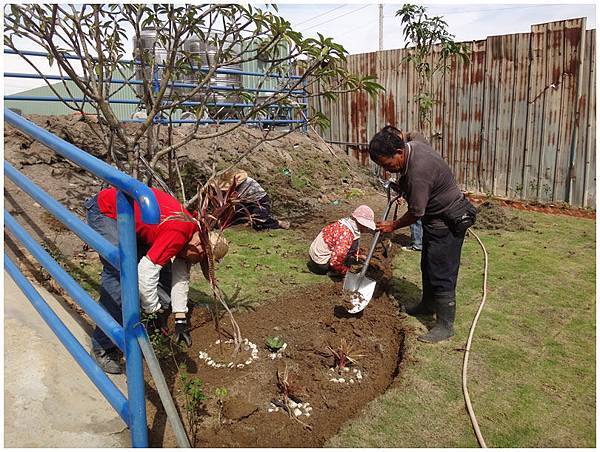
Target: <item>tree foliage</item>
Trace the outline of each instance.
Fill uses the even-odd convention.
[[[381,89],[374,79],[353,74],[345,69],[347,51],[339,44],[320,34],[315,38],[303,36],[292,28],[290,22],[279,16],[275,7],[259,8],[251,5],[233,4],[86,4],[75,5],[53,4],[12,4],[5,7],[5,46],[17,52],[38,74],[44,75],[31,58],[22,54],[18,45],[23,39],[48,53],[48,62],[59,70],[68,96],[61,95],[46,78],[49,87],[69,108],[82,113],[91,107],[101,119],[102,137],[116,166],[142,180],[158,179],[157,167],[169,160],[176,162],[176,150],[192,140],[211,139],[230,132],[256,118],[268,118],[274,109],[290,109],[296,118],[305,117],[309,123],[326,125],[327,119],[318,111],[304,111],[304,105],[316,85],[327,88],[321,94],[331,98],[342,92],[364,90],[372,94]],[[225,95],[240,107],[233,113],[240,122],[234,126],[207,130],[200,127],[202,118],[222,122],[223,111],[215,100],[214,82],[217,71],[254,60],[259,61],[266,76],[258,77],[255,90],[232,89]],[[110,99],[125,86],[130,86],[137,94],[143,120],[136,124],[133,131],[120,122]],[[159,149],[158,131],[165,118],[185,112],[197,121],[177,141]],[[156,30],[155,51],[140,50],[139,42],[144,30]],[[191,52],[182,45],[193,38],[207,44],[203,52]],[[69,102],[73,85],[80,91],[81,102]],[[135,64],[131,61],[131,42],[139,68],[136,82]],[[265,130],[262,140],[275,139],[280,135]],[[141,150],[139,144],[143,136],[148,137],[148,149]],[[195,87],[182,89],[177,84],[183,80]],[[276,75],[277,87],[273,88],[266,82]],[[114,84],[113,80],[125,80],[124,84]]]
[[[452,57],[460,58],[465,64],[470,60],[467,46],[463,43],[454,42],[454,35],[448,32],[448,26],[441,16],[429,16],[425,7],[420,5],[404,4],[402,8],[396,12],[396,16],[401,18],[404,38],[407,42],[406,48],[410,47],[409,54],[404,60],[413,64],[418,77],[418,94],[414,97],[419,107],[419,126],[422,130],[426,124],[431,124],[431,111],[436,102],[431,92],[431,80],[438,71],[444,71],[448,66],[448,60]]]

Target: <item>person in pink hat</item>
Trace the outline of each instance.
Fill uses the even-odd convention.
[[[309,249],[310,260],[307,265],[313,273],[322,274],[332,271],[344,276],[352,264],[357,263],[361,256],[359,245],[361,233],[375,231],[374,213],[372,209],[364,204],[355,209],[350,217],[343,218],[324,227],[312,243]]]

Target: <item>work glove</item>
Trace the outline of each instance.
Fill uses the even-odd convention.
[[[174,339],[177,344],[180,344],[181,342],[185,342],[186,346],[189,347],[192,345],[192,340],[190,335],[187,330],[187,322],[186,318],[176,318],[175,323],[175,330]]]

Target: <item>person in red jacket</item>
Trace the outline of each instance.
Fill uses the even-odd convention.
[[[330,270],[338,274],[343,275],[347,272],[352,264],[357,262],[359,258],[359,244],[361,233],[375,230],[374,214],[372,209],[364,204],[354,210],[351,217],[343,218],[324,227],[312,243],[309,250],[309,269],[318,274],[325,274]]]
[[[174,197],[160,190],[152,188],[158,202],[160,213],[160,224],[147,224],[142,221],[139,207],[134,203],[135,226],[138,243],[138,279],[141,309],[148,314],[155,314],[165,326],[169,306],[175,316],[175,340],[191,346],[191,338],[188,333],[186,319],[190,272],[191,265],[199,262],[203,259],[204,251],[201,245],[197,223],[183,219],[181,213],[192,216]],[[111,188],[101,191],[85,203],[88,224],[114,245],[118,244],[116,197],[117,189]],[[100,257],[102,264],[100,304],[122,325],[120,277],[119,270],[114,268],[108,261]],[[100,328],[96,327],[92,336],[92,348],[93,356],[102,369],[109,373],[123,373],[120,351],[104,333]],[[227,253],[228,247],[226,240],[219,233],[211,232],[210,237],[215,259],[219,260]]]

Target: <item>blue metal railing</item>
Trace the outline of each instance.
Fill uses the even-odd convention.
[[[280,89],[238,88],[229,86],[209,85],[202,92],[207,93],[222,91],[243,91],[261,93],[271,93],[275,92],[302,96],[302,102],[296,102],[292,105],[280,105],[276,103],[270,106],[276,109],[280,108],[290,116],[288,119],[256,119],[243,121],[248,124],[269,125],[284,125],[303,124],[302,131],[307,132],[308,105],[306,80],[302,80],[302,89],[296,89],[284,88]],[[50,102],[89,102],[90,99],[70,97],[63,98],[47,96],[4,95],[5,101],[20,101],[29,102],[33,101]],[[220,68],[213,71],[218,74],[228,74],[295,80],[301,80],[302,76],[263,73]],[[178,105],[182,107],[190,107],[201,105],[208,107],[225,108],[252,108],[256,105],[251,103],[233,102],[208,102],[186,101]],[[4,78],[41,79],[66,81],[73,80],[67,76],[32,74],[5,72]],[[239,119],[228,118],[224,120],[202,119],[196,121],[173,119],[162,119],[154,122],[177,124],[197,123],[204,124],[238,123]],[[4,54],[44,57],[48,57],[47,52],[31,51],[15,51],[11,49],[4,49]],[[114,99],[109,96],[108,103],[135,105],[140,103],[140,99]],[[195,89],[197,84],[174,81],[168,84],[171,89],[178,88]],[[145,83],[141,80],[112,79],[110,84],[124,84],[140,85]],[[152,81],[155,91],[158,91],[158,80],[157,70],[164,65],[154,64],[154,77]],[[291,119],[291,109],[300,109],[302,119],[297,120]],[[211,68],[204,66],[192,66],[192,69],[207,73]],[[139,60],[124,60],[120,62],[125,64],[140,65]],[[78,60],[79,56],[63,53],[64,58]],[[124,120],[124,122],[144,122],[135,120]]]
[[[123,395],[69,331],[5,253],[5,268],[77,362],[129,427],[133,447],[148,447],[142,356],[138,340],[148,340],[140,318],[137,272],[137,254],[133,203],[137,201],[143,222],[156,225],[160,219],[160,213],[154,194],[147,186],[21,117],[6,108],[4,114],[5,121],[29,136],[44,144],[62,156],[117,188],[117,219],[119,238],[118,248],[114,246],[6,162],[4,166],[6,176],[25,191],[98,252],[120,271],[123,318],[122,327],[76,283],[62,268],[14,219],[5,209],[4,216],[5,228],[26,247],[68,293],[124,353],[126,361],[127,385],[127,399]]]
[[[24,73],[4,72],[4,78],[38,79],[44,79],[62,81],[72,81],[73,79],[67,76],[47,75],[42,75],[30,73]],[[239,91],[239,88],[221,85],[206,85],[206,91]],[[109,83],[120,85],[128,84],[135,85],[143,85],[143,81],[133,79],[129,80],[121,79],[112,79]],[[198,86],[192,83],[174,82],[169,84],[170,88],[195,88]],[[264,89],[244,87],[243,91],[265,93],[272,93],[274,89]],[[304,95],[307,93],[303,90],[287,90],[283,89],[278,92],[295,95]],[[246,75],[253,73],[244,73]]]

